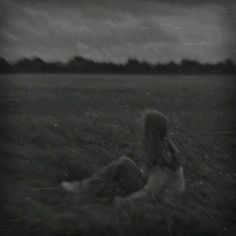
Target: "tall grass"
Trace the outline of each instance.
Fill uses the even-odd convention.
[[[2,173],[2,192],[4,207],[1,230],[4,235],[124,235],[200,235],[222,235],[232,229],[234,222],[233,212],[234,200],[235,173],[233,162],[232,146],[235,145],[235,136],[231,134],[235,121],[233,114],[234,105],[233,98],[235,92],[232,77],[198,77],[106,76],[52,75],[44,76],[16,75],[12,77],[1,77],[1,81],[5,86],[0,103],[3,110],[1,121],[4,137],[1,141]],[[141,202],[115,204],[95,204],[85,205],[61,190],[60,181],[86,178],[103,166],[122,155],[126,154],[136,159],[139,154],[139,142],[140,116],[146,108],[153,108],[165,113],[170,120],[172,137],[179,147],[185,159],[184,165],[187,188],[185,194],[172,196],[162,196],[158,199],[147,199]]]

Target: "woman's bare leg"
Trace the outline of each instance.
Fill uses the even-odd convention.
[[[106,197],[112,198],[116,195],[125,196],[137,191],[143,187],[145,183],[145,179],[143,174],[138,166],[129,158],[124,156],[112,162],[108,165],[92,175],[92,176],[86,179],[81,181],[67,182],[62,182],[62,188],[67,191],[72,193],[81,194],[90,197],[90,196],[97,197]]]

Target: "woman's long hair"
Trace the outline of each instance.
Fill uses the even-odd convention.
[[[173,170],[177,168],[181,165],[181,161],[182,157],[178,149],[173,143],[168,136],[169,124],[168,120],[166,116],[160,112],[155,110],[147,110],[143,115],[141,139],[144,159],[146,166],[150,171],[154,166],[158,165],[161,167],[167,167],[173,169]]]
[[[142,126],[142,131],[141,138],[144,158],[147,163],[148,168],[151,168],[156,165],[159,164],[161,165],[162,159],[162,154],[166,141],[168,130],[168,120],[164,114],[155,110],[148,110],[144,113],[143,117]]]

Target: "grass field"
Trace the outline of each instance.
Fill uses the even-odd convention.
[[[127,235],[233,235],[235,222],[234,214],[235,208],[236,171],[233,150],[236,144],[235,133],[236,118],[234,116],[235,103],[234,96],[236,91],[234,78],[225,76],[163,76],[77,75],[2,75],[0,79],[1,87],[1,132],[4,136],[1,140],[1,178],[2,182],[1,199],[4,206],[0,224],[1,235]],[[148,108],[153,108],[165,113],[170,118],[171,136],[179,147],[185,159],[184,164],[187,189],[185,193],[162,201],[145,200],[141,203],[117,207],[111,204],[102,205],[98,204],[85,205],[77,202],[76,199],[64,193],[59,187],[62,180],[82,179],[123,154],[135,155],[138,149],[138,141],[141,113]]]

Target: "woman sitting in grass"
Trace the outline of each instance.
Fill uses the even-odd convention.
[[[140,164],[135,163],[131,158],[124,156],[119,158],[92,175],[92,176],[82,181],[62,182],[62,188],[67,191],[77,194],[77,197],[83,201],[103,201],[105,202],[114,200],[115,197],[141,198],[148,194],[148,195],[155,197],[162,191],[183,191],[185,187],[183,168],[181,165],[181,161],[182,157],[178,149],[168,137],[168,119],[161,113],[154,110],[150,110],[144,113],[142,132],[142,154],[143,156]]]

